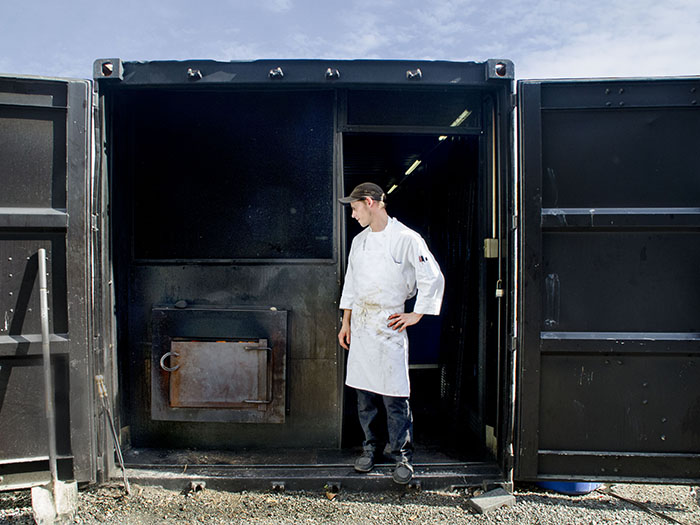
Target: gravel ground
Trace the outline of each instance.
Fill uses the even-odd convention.
[[[665,524],[677,522],[690,525],[700,523],[700,510],[695,489],[685,486],[634,485],[630,484],[606,487],[618,494],[664,516],[652,514],[631,503],[597,491],[583,496],[569,496],[543,490],[533,486],[521,486],[515,491],[516,505],[483,515],[477,514],[467,504],[468,495],[464,492],[348,493],[331,494],[306,492],[284,493],[220,492],[206,489],[191,493],[182,493],[149,486],[132,486],[132,494],[127,496],[119,486],[105,486],[83,490],[79,493],[79,508],[74,523],[85,524],[153,525],[162,523],[185,524],[205,523],[210,524],[244,523],[267,524],[373,524],[459,523],[500,524]],[[30,493],[26,491],[0,493],[0,524],[33,524]]]

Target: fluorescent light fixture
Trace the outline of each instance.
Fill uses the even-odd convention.
[[[391,194],[392,192],[398,188],[398,186],[399,185],[395,184],[388,190],[387,194]]]
[[[420,159],[415,161],[414,162],[408,169],[405,173],[406,176],[411,174],[421,163],[422,162]]]
[[[465,109],[450,125],[450,127],[457,127],[461,125],[472,113],[470,109]],[[445,135],[443,135],[438,138],[439,141],[444,141],[448,137]]]
[[[461,125],[469,116],[472,113],[470,109],[465,109],[450,125],[450,127],[456,127]]]

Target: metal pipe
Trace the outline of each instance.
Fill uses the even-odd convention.
[[[95,380],[99,396],[102,402],[103,407],[108,420],[112,435],[117,455],[117,458],[123,475],[124,487],[127,494],[131,494],[130,485],[127,476],[122,452],[116,428],[114,424],[114,420],[110,406],[111,406],[104,380],[104,376],[100,375],[96,375]]]
[[[38,268],[40,288],[40,308],[43,364],[45,397],[46,417],[48,422],[49,452],[49,464],[51,473],[52,481],[58,481],[57,466],[56,433],[55,420],[54,393],[51,365],[49,334],[48,297],[46,263],[46,250],[42,247],[38,252]]]

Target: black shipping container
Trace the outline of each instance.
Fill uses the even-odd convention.
[[[514,480],[658,481],[697,483],[700,464],[700,363],[697,359],[700,336],[700,257],[691,241],[700,231],[698,78],[517,82],[511,61],[451,62],[285,60],[242,62],[128,62],[105,58],[94,63],[94,82],[0,76],[0,349],[0,489],[24,487],[49,480],[42,385],[36,252],[45,247],[49,256],[50,313],[60,476],[90,483],[119,477],[110,430],[95,385],[95,375],[104,375],[130,477],[175,486],[196,478],[215,488],[319,488],[330,482],[356,489],[391,485],[389,464],[371,476],[356,474],[350,467],[361,442],[353,391],[343,386],[346,352],[338,346],[339,299],[350,242],[360,229],[336,199],[368,179],[388,190],[388,212],[423,235],[439,262],[448,283],[441,313],[410,328],[410,368],[416,444],[416,481],[426,488],[484,484],[510,486]]]

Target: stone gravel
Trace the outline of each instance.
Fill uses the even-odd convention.
[[[152,525],[159,524],[373,524],[462,523],[487,524],[540,524],[544,525],[581,524],[670,524],[672,519],[687,525],[700,523],[700,509],[695,489],[687,486],[618,484],[602,487],[664,516],[655,515],[636,505],[599,491],[584,495],[570,496],[544,490],[532,485],[521,485],[515,490],[516,504],[512,507],[504,507],[486,514],[477,514],[468,504],[469,493],[464,491],[454,492],[356,493],[295,492],[285,493],[223,492],[206,489],[188,493],[147,486],[132,486],[132,495],[126,495],[119,485],[84,488],[79,495],[79,508],[73,523],[84,524]],[[0,524],[33,524],[31,499],[29,491],[0,492]]]

